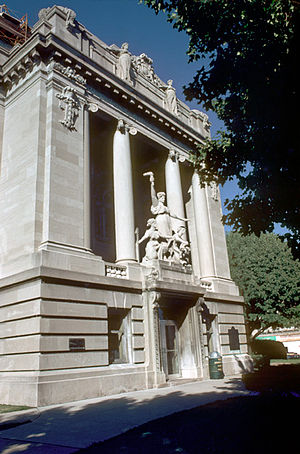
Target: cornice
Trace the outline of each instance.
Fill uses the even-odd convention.
[[[27,71],[32,71],[33,67],[41,62],[49,68],[52,63],[51,70],[59,72],[72,84],[84,86],[87,94],[92,98],[95,90],[106,95],[123,105],[134,114],[138,113],[152,123],[192,149],[202,143],[207,138],[180,118],[172,114],[129,84],[122,80],[116,75],[106,70],[86,55],[68,45],[51,31],[49,23],[42,23],[36,27],[35,32],[28,41],[18,48],[2,67],[2,81],[5,87],[11,91],[15,83],[26,76]],[[159,89],[139,74],[135,74],[137,83],[159,96]],[[186,106],[186,112],[189,112],[191,120],[195,113]],[[179,111],[185,105],[179,100]]]

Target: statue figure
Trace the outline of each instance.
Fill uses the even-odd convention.
[[[152,214],[155,215],[157,229],[161,238],[168,239],[172,238],[172,232],[171,221],[170,217],[183,221],[187,222],[188,219],[180,217],[170,212],[169,208],[165,205],[165,201],[166,197],[165,192],[160,192],[156,193],[154,182],[154,177],[153,172],[145,172],[144,177],[149,175],[150,179],[151,189],[151,198],[152,202],[151,209]]]
[[[190,247],[188,242],[185,238],[186,230],[185,226],[179,226],[177,230],[173,235],[170,244],[170,261],[186,266],[189,262]]]
[[[172,114],[177,115],[178,115],[177,101],[176,93],[176,89],[172,86],[173,80],[172,81],[171,79],[167,81],[167,86],[161,86],[160,88],[165,91],[165,106]]]
[[[121,48],[117,48],[115,45],[110,46],[110,50],[114,52],[118,57],[117,75],[123,80],[129,83],[132,83],[130,75],[130,71],[131,67],[132,59],[130,52],[128,50],[128,43],[126,42],[122,44]]]
[[[67,8],[65,8],[65,10],[67,13],[66,21],[65,25],[67,29],[68,28],[75,27],[76,26],[75,21],[76,17],[76,13],[71,9]]]
[[[160,247],[159,238],[159,234],[157,229],[156,222],[154,218],[150,218],[147,222],[147,228],[143,236],[138,242],[138,244],[142,243],[144,240],[148,239],[147,246],[146,244],[145,251],[145,255],[143,259],[142,258],[142,263],[146,263],[152,260],[158,259],[159,258],[159,254],[158,252]]]
[[[151,197],[152,203],[151,208],[151,212],[155,217],[148,220],[147,227],[149,227],[146,231],[143,237],[139,240],[139,244],[146,239],[149,238],[151,239],[147,242],[145,259],[153,260],[155,258],[162,260],[175,261],[171,258],[176,256],[176,247],[180,249],[177,253],[178,258],[179,256],[183,256],[184,245],[185,247],[189,244],[184,239],[184,227],[179,232],[175,238],[176,233],[173,233],[171,223],[171,217],[185,222],[189,220],[171,213],[165,203],[165,192],[160,192],[156,193],[154,182],[154,176],[153,172],[146,172],[143,176],[149,176],[151,187]],[[179,258],[177,263],[181,263]],[[144,258],[142,263],[145,263]]]
[[[156,226],[159,234],[161,238],[168,239],[172,237],[172,230],[171,226],[169,209],[165,204],[165,193],[163,192],[156,193],[154,182],[154,176],[153,172],[147,172],[142,175],[150,177],[151,193],[151,198],[152,202],[151,209],[151,213],[155,216]]]

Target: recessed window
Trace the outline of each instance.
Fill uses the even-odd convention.
[[[108,308],[108,337],[109,359],[109,364],[114,364],[129,363],[129,348],[130,330],[129,315],[129,311],[125,309]]]

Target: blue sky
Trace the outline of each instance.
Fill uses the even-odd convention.
[[[199,66],[199,63],[189,64],[186,52],[188,44],[188,39],[185,33],[176,31],[166,20],[166,16],[162,14],[156,16],[154,12],[136,0],[77,0],[73,1],[59,0],[56,4],[72,8],[76,12],[78,21],[107,44],[115,43],[120,46],[125,41],[129,43],[129,49],[132,54],[138,55],[144,52],[153,59],[154,70],[162,80],[166,81],[171,78],[177,91],[177,96],[192,108],[203,109],[195,102],[186,102],[181,88],[193,79],[194,74]],[[41,8],[52,6],[55,2],[44,0],[7,0],[7,6],[17,17],[21,17],[27,12],[29,25],[33,25],[38,19],[38,12]],[[236,183],[232,181],[225,184],[221,191],[222,201],[235,195],[238,190]],[[212,124],[212,136],[221,127],[221,123],[213,113],[209,112],[209,117]]]

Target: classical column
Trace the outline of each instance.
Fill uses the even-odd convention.
[[[210,227],[209,215],[206,196],[206,187],[201,187],[198,173],[194,172],[192,179],[193,202],[194,210],[196,232],[200,267],[201,277],[210,277],[215,276],[215,271],[212,241]]]
[[[84,247],[89,250],[91,247],[90,231],[91,229],[90,221],[91,217],[91,211],[90,188],[90,151],[89,118],[89,114],[88,107],[86,104],[83,108],[83,117],[84,125],[83,129],[84,139],[84,149],[83,154],[84,164],[83,162],[84,170]]]
[[[165,166],[165,174],[166,188],[167,204],[171,214],[175,214],[177,216],[181,218],[185,218],[184,204],[183,201],[182,191],[180,173],[179,164],[176,152],[174,150],[170,150]],[[172,229],[176,232],[179,226],[186,226],[186,222],[171,217]]]
[[[115,227],[116,247],[116,262],[121,262],[136,261],[134,225],[134,208],[133,197],[132,174],[129,133],[128,127],[123,120],[119,120],[113,141],[113,172],[114,194]]]

